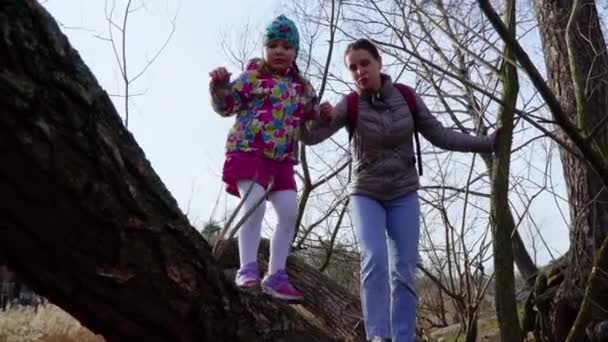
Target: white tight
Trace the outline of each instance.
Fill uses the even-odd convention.
[[[285,269],[286,261],[295,229],[295,224],[297,212],[297,196],[296,191],[292,190],[270,192],[267,197],[275,209],[277,215],[278,221],[271,240],[270,249],[269,274],[273,274],[280,270]],[[261,229],[266,207],[266,201],[263,201],[254,211],[240,228],[238,232],[238,240],[240,261],[241,267],[249,263],[257,260],[258,249],[261,237]],[[249,180],[242,180],[237,182],[237,186],[243,198],[251,186],[252,188],[243,205],[241,211],[245,213],[249,212],[256,204],[265,193],[265,189],[259,184]]]

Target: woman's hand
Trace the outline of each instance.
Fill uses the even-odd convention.
[[[501,125],[497,125],[495,130],[490,136],[492,140],[492,147],[494,152],[496,152],[498,148],[498,144],[499,138],[503,132],[503,129]]]
[[[211,78],[211,82],[214,84],[228,83],[230,81],[231,73],[229,73],[224,67],[220,67],[211,71],[209,74]]]

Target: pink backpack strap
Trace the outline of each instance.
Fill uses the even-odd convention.
[[[357,125],[358,117],[358,94],[354,91],[346,95],[347,107],[347,111],[346,126],[349,136],[349,141],[352,140]]]
[[[414,115],[418,111],[416,99],[415,95],[415,91],[410,87],[406,85],[399,83],[395,83],[394,85],[399,91],[407,103],[411,113]]]
[[[415,92],[412,88],[406,85],[399,83],[395,83],[394,85],[398,90],[401,94],[405,100],[411,112],[414,123],[414,135],[416,146],[417,162],[418,166],[419,176],[423,174],[422,166],[421,151],[419,136],[416,123],[416,118],[418,110],[416,99]]]

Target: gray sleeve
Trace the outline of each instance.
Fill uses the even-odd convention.
[[[428,108],[420,97],[416,95],[417,106],[418,108],[416,115],[416,128],[429,142],[438,147],[446,150],[464,152],[490,153],[493,152],[494,139],[494,135],[484,136],[475,136],[452,130],[445,127],[442,124],[435,116],[431,114]]]
[[[309,121],[302,126],[300,132],[300,140],[306,145],[315,145],[327,139],[337,132],[338,130],[346,125],[347,109],[346,96],[344,96],[334,107],[331,115],[333,119],[329,122],[325,122],[321,120]]]

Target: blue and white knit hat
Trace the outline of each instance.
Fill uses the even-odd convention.
[[[284,15],[281,15],[276,18],[267,26],[264,38],[264,45],[268,44],[271,40],[284,40],[290,43],[294,47],[296,58],[299,51],[299,34],[295,23]]]

